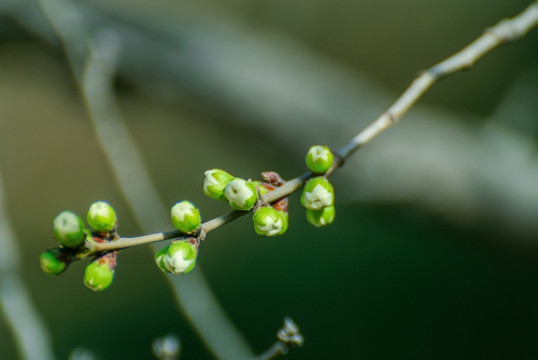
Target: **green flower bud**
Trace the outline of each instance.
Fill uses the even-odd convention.
[[[335,216],[335,206],[327,206],[320,210],[316,210],[306,209],[306,215],[308,222],[316,227],[321,227],[333,223]]]
[[[40,255],[40,265],[43,271],[49,275],[53,275],[55,276],[61,274],[67,267],[68,263],[62,260],[60,251],[57,249],[52,249],[44,252]]]
[[[115,261],[110,262],[110,259],[106,259],[108,254],[100,258],[93,261],[86,267],[83,280],[85,285],[89,288],[94,291],[102,291],[109,287],[112,283],[115,271],[114,267]]]
[[[205,195],[212,198],[220,200],[227,200],[224,196],[224,190],[226,186],[230,181],[234,179],[232,175],[222,170],[218,169],[214,169],[205,171],[205,178],[203,186],[203,191]]]
[[[319,210],[325,207],[334,205],[334,189],[330,182],[326,178],[322,177],[317,177],[309,180],[306,184],[303,190],[301,197],[301,202],[304,207],[308,209],[315,210]]]
[[[196,231],[200,228],[201,224],[201,219],[199,211],[191,202],[185,200],[177,203],[171,208],[171,219],[174,226],[179,230],[184,233],[192,233]]]
[[[111,205],[104,201],[98,201],[91,204],[87,214],[87,222],[95,231],[100,232],[110,232],[114,230],[117,224],[116,214],[115,211]]]
[[[334,158],[333,154],[327,146],[316,145],[311,147],[308,152],[306,156],[305,162],[310,171],[317,174],[322,174],[326,172],[331,166],[333,162]]]
[[[171,244],[167,249],[166,254],[162,258],[162,264],[168,272],[176,274],[181,274],[190,272],[195,267],[197,252],[197,247],[189,241],[179,241]]]
[[[247,211],[253,207],[257,200],[257,194],[255,185],[251,182],[239,178],[235,178],[232,180],[225,186],[224,194],[230,205],[233,209]]]
[[[82,220],[79,216],[74,213],[70,211],[63,211],[55,218],[53,222],[54,232],[54,237],[63,245],[70,248],[75,247],[79,245],[83,242],[86,237],[84,229],[84,225]]]
[[[169,249],[169,246],[166,246],[161,249],[155,254],[154,258],[157,265],[162,271],[166,273],[170,273],[170,271],[168,271],[164,265],[164,264],[163,260]]]
[[[280,234],[284,228],[284,220],[282,214],[273,208],[271,207],[261,207],[254,213],[253,218],[253,222],[254,228],[257,234],[267,236],[275,236]]]

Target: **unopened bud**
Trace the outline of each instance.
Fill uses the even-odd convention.
[[[316,227],[320,227],[332,224],[335,218],[335,206],[328,206],[318,210],[314,210],[306,209],[306,215],[308,222]]]
[[[74,213],[70,211],[63,211],[53,220],[54,233],[54,237],[63,245],[71,248],[76,247],[82,243],[85,240],[86,236],[82,219]]]
[[[282,214],[273,208],[271,207],[261,207],[254,213],[253,218],[253,222],[254,228],[257,234],[267,236],[275,236],[280,234],[284,228],[284,220]]]
[[[174,226],[179,230],[184,233],[191,233],[195,232],[200,228],[201,224],[201,219],[199,211],[191,202],[185,200],[177,203],[171,208],[171,220]]]
[[[66,269],[68,264],[62,257],[61,253],[59,249],[51,249],[44,252],[40,255],[40,265],[43,271],[49,275],[55,276],[61,274]]]
[[[115,261],[116,253],[108,253],[99,258],[94,260],[86,267],[83,280],[85,285],[89,288],[94,291],[102,291],[109,287],[112,283],[114,277],[115,269]]]
[[[325,207],[334,205],[334,189],[330,182],[324,177],[317,177],[308,181],[305,186],[302,193],[301,198],[301,202],[304,207],[308,209],[315,210],[319,210]]]
[[[162,259],[162,264],[167,271],[176,274],[181,274],[190,272],[195,267],[197,252],[197,247],[189,241],[178,241],[170,245],[167,249],[166,253]]]
[[[238,178],[233,179],[225,187],[224,194],[230,205],[233,209],[247,211],[253,207],[257,200],[257,194],[255,185],[251,182]]]
[[[214,169],[205,171],[205,178],[203,186],[203,191],[205,195],[212,198],[220,200],[227,200],[224,196],[224,190],[226,186],[230,181],[234,179],[232,175],[222,170],[218,169]]]
[[[91,204],[87,214],[87,222],[95,231],[103,233],[110,232],[114,230],[117,224],[116,214],[115,211],[111,205],[104,201],[98,201]]]
[[[164,264],[164,258],[168,252],[169,246],[167,246],[162,248],[155,254],[154,258],[157,265],[162,271],[166,273],[170,273],[169,269],[168,271]]]
[[[333,154],[327,146],[315,145],[310,148],[306,156],[305,162],[310,171],[317,174],[324,174],[331,166],[333,162],[334,158]]]

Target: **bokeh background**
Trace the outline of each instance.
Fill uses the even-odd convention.
[[[308,225],[296,194],[291,197],[289,233],[277,239],[256,236],[247,216],[210,234],[202,247],[198,263],[220,303],[256,353],[264,352],[272,343],[285,315],[293,317],[305,336],[304,348],[291,350],[288,359],[535,359],[538,354],[538,29],[519,42],[501,47],[481,60],[471,70],[449,78],[434,86],[401,123],[358,152],[332,179],[336,189],[337,217],[334,225],[318,230]],[[417,73],[457,51],[503,17],[514,16],[531,2],[523,0],[427,1],[287,1],[95,0],[75,2],[90,16],[90,29],[116,32],[125,38],[116,70],[115,91],[121,112],[161,197],[167,207],[184,198],[195,202],[206,220],[228,211],[227,206],[204,197],[201,190],[204,170],[219,167],[244,178],[255,178],[263,170],[275,170],[288,179],[304,172],[304,154],[310,145],[321,143],[337,149],[394,102]],[[64,53],[44,23],[34,0],[0,1],[0,164],[7,210],[21,256],[21,273],[32,299],[51,336],[57,358],[66,359],[75,348],[86,348],[100,359],[150,359],[152,340],[172,332],[182,338],[182,359],[208,359],[212,357],[176,305],[169,283],[154,264],[149,245],[121,252],[114,286],[102,293],[93,293],[82,285],[83,263],[76,263],[58,278],[47,277],[39,268],[38,255],[54,245],[51,220],[65,208],[84,214],[91,202],[105,198],[119,213],[120,235],[131,236],[141,232],[103,154]],[[19,358],[8,324],[0,320],[1,359]]]

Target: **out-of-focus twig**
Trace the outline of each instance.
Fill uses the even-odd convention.
[[[167,218],[162,202],[133,140],[120,115],[112,88],[113,65],[121,44],[113,31],[102,29],[96,34],[91,33],[74,4],[68,1],[56,0],[39,0],[40,5],[63,44],[95,129],[97,139],[109,163],[120,188],[141,227],[146,230],[163,227]],[[246,359],[252,357],[252,352],[239,332],[227,317],[211,291],[199,268],[189,277],[170,277],[176,297],[184,312],[208,347],[218,359]]]
[[[289,316],[284,319],[284,324],[282,328],[277,332],[277,341],[267,350],[263,353],[256,357],[256,360],[267,360],[272,359],[278,356],[287,354],[291,346],[301,347],[304,342],[304,337],[300,332],[299,328],[295,323]]]
[[[20,259],[15,236],[8,219],[5,205],[4,190],[1,171],[0,174],[0,289],[0,307],[13,334],[21,358],[28,360],[51,360],[55,358],[52,348],[48,331],[35,308],[20,272]]]

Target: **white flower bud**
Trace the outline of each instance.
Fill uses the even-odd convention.
[[[313,173],[320,174],[327,172],[333,163],[334,157],[332,153],[328,147],[319,145],[315,145],[310,148],[307,154],[305,161],[307,166]]]
[[[104,201],[98,201],[91,204],[87,214],[87,221],[90,226],[95,230],[99,232],[109,232],[115,229],[117,222],[115,210],[113,209],[111,205]]]
[[[255,185],[252,183],[239,178],[236,178],[227,184],[225,189],[224,194],[230,205],[233,209],[247,211],[253,207],[257,200],[257,194]]]
[[[53,220],[54,235],[59,241],[61,244],[67,247],[75,247],[81,244],[85,240],[86,236],[84,229],[84,225],[80,217],[74,213],[70,211],[63,211]]]
[[[190,272],[194,268],[196,260],[197,251],[194,245],[187,241],[179,241],[170,245],[166,254],[162,259],[162,264],[166,270],[172,273],[177,274],[181,274]]]
[[[308,222],[316,227],[320,227],[328,225],[334,222],[335,216],[335,206],[328,206],[318,210],[306,209],[306,215]]]
[[[326,178],[322,177],[318,177],[312,179],[308,181],[304,188],[301,198],[301,202],[304,207],[311,210],[319,210],[325,207],[334,205],[334,189],[330,183]]]
[[[201,219],[199,211],[191,202],[185,200],[177,203],[171,208],[171,219],[174,226],[179,230],[184,233],[189,233],[197,231],[201,225]]]
[[[203,191],[205,195],[212,198],[220,200],[226,200],[224,196],[224,189],[229,181],[233,180],[234,177],[230,174],[222,170],[218,169],[214,169],[205,171],[205,177],[203,187]]]
[[[272,207],[262,207],[255,212],[253,216],[253,220],[254,228],[257,234],[267,236],[273,236],[280,235],[284,227],[284,220],[283,215]]]

